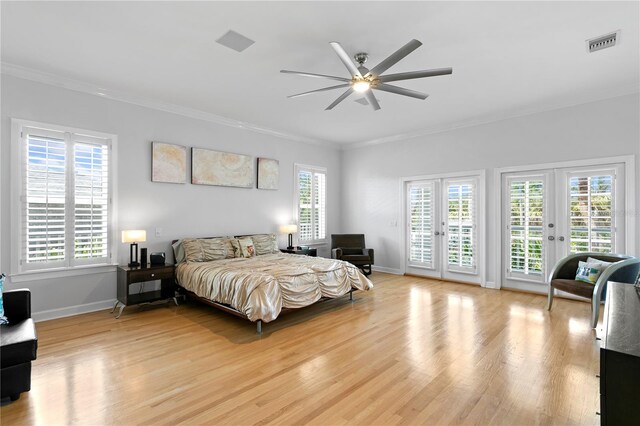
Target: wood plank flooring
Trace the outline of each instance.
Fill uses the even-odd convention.
[[[539,424],[598,424],[598,343],[589,325],[589,304],[557,298],[552,313],[546,312],[546,297],[531,294],[483,289],[479,287],[418,278],[373,273],[374,290],[355,293],[354,303],[348,297],[301,310],[264,325],[263,336],[257,335],[251,323],[197,303],[127,308],[119,321],[106,311],[38,323],[39,349],[32,373],[32,390],[17,401],[0,407],[1,425],[37,424],[62,425],[258,424],[388,425],[393,424],[490,424],[520,425]]]

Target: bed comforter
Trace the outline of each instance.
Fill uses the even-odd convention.
[[[220,303],[227,304],[247,316],[249,320],[269,322],[277,318],[282,308],[299,308],[313,304],[322,297],[336,298],[346,294],[352,289],[369,290],[373,288],[371,281],[365,277],[357,267],[340,260],[281,253],[263,255],[250,258],[240,258],[226,259],[208,262],[185,262],[177,265],[176,272],[178,283],[183,287],[201,297]]]

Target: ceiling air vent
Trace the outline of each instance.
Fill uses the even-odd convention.
[[[364,106],[370,105],[366,98],[362,97],[364,98],[360,98],[353,101],[357,103],[358,103]],[[378,100],[379,103],[381,101],[377,98],[375,99]]]
[[[243,35],[236,32],[232,30],[230,30],[216,41],[216,42],[222,45],[238,52],[242,52],[243,51],[254,43],[254,41]]]
[[[619,31],[617,31],[612,33],[592,39],[587,40],[587,47],[589,52],[593,52],[615,46],[620,34],[619,35]]]

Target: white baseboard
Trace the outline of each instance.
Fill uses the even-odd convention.
[[[499,289],[496,285],[496,283],[495,282],[487,281],[486,282],[484,287],[486,288],[493,289]]]
[[[115,303],[115,299],[111,300],[99,301],[86,304],[55,309],[32,313],[32,317],[36,323],[37,322],[49,320],[71,316],[81,314],[112,308]]]
[[[402,275],[402,273],[400,269],[390,268],[378,266],[373,265],[375,266],[372,266],[372,270],[378,272],[382,272],[397,275]]]

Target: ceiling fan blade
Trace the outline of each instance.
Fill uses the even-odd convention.
[[[375,110],[379,110],[381,109],[379,104],[372,91],[370,90],[365,91],[365,96],[368,102],[373,108]]]
[[[325,110],[330,110],[332,109],[341,102],[349,96],[353,91],[353,90],[350,86],[350,88],[337,98],[333,103],[328,106]]]
[[[292,98],[299,97],[315,93],[331,90],[341,88],[348,87],[351,85],[349,84],[342,84],[340,85],[332,86],[315,90],[310,91],[292,95],[286,97],[288,98]]]
[[[381,62],[369,71],[367,75],[378,76],[401,60],[423,44],[419,40],[413,39]]]
[[[350,57],[343,48],[338,42],[330,42],[330,44],[350,73],[354,77],[363,78],[360,72]]]
[[[281,70],[280,72],[282,73],[293,74],[302,76],[319,78],[323,78],[340,81],[345,82],[349,82],[350,80],[351,79],[335,76],[334,76],[319,74],[304,72],[293,71],[287,70]]]
[[[403,88],[387,84],[380,84],[372,87],[373,89],[380,90],[392,93],[411,97],[423,100],[427,98],[430,95],[408,89]]]
[[[385,76],[379,76],[379,80],[384,83],[385,82],[404,80],[421,78],[437,76],[446,75],[452,74],[452,68],[443,68],[428,70],[408,72],[384,75]]]

